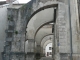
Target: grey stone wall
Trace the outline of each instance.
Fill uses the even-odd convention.
[[[34,12],[34,7],[32,5],[37,5],[34,3],[34,4],[32,4],[33,2],[30,2],[22,7],[23,7],[17,10],[14,9],[12,9],[14,11],[12,13],[14,17],[14,22],[15,22],[15,28],[14,27],[13,38],[14,38],[12,42],[11,52],[13,52],[12,58],[13,57],[13,59],[16,59],[19,60],[19,57],[21,57],[20,55],[17,55],[15,53],[17,52],[17,53],[22,54],[23,53],[23,55],[22,58],[20,58],[24,60],[24,50],[25,50],[25,44],[24,44],[26,39],[25,38],[26,38],[26,35],[25,34],[26,34],[26,27],[28,22],[29,22],[29,18],[31,16],[31,13],[33,13]],[[58,10],[58,22],[59,22],[59,25],[58,26],[59,28],[58,28],[59,30],[58,31],[59,32],[59,36],[58,37],[60,38],[55,40],[59,40],[60,45],[62,45],[58,47],[59,50],[57,51],[58,53],[56,54],[56,56],[59,56],[57,57],[59,59],[59,57],[62,56],[59,53],[64,53],[63,55],[67,56],[65,53],[69,53],[70,52],[70,47],[69,46],[70,46],[69,38],[70,38],[69,35],[70,32],[69,32],[70,31],[68,26],[70,26],[68,25],[69,24],[69,21],[67,21],[68,20],[68,16],[67,15],[68,15],[68,12],[66,7],[68,7],[68,6],[65,6],[65,4],[61,4],[59,5],[59,8],[58,8],[59,10]],[[71,1],[71,22],[72,22],[72,28],[73,30],[72,30],[72,36],[74,37],[72,39],[73,39],[73,53],[76,53],[76,54],[73,54],[74,56],[73,58],[75,58],[76,55],[76,59],[79,55],[77,53],[79,53],[80,52],[79,49],[80,49],[80,44],[79,45],[80,41],[79,41],[79,35],[77,33],[78,32],[78,28],[80,28],[78,27],[78,12],[77,12],[77,1],[76,0],[75,1],[73,0]],[[40,18],[41,19],[41,17],[40,17],[42,13],[39,16],[37,15],[37,17],[38,17],[36,23],[38,22],[43,22],[43,21],[38,21],[38,18]],[[2,32],[0,32],[2,34],[2,32],[4,33],[4,35],[3,36],[2,35],[0,37],[3,37],[4,36],[5,37],[5,33],[3,31],[6,30],[4,29],[2,30],[0,29]],[[59,0],[60,2],[63,2],[67,4],[67,0],[65,0],[63,1],[63,0]],[[47,1],[47,0],[45,0],[45,1],[41,0],[43,2]],[[15,31],[17,31],[17,34],[15,34]],[[46,19],[42,19],[42,20],[46,20]],[[4,27],[5,28],[5,25],[3,24]],[[32,10],[32,7],[33,7],[33,10]],[[37,26],[37,24],[34,25]],[[1,39],[1,40],[4,40],[4,39]],[[52,13],[51,11],[50,13]],[[3,27],[1,26],[1,28]],[[3,41],[0,41],[3,42]],[[64,51],[65,48],[65,51]],[[9,14],[10,14],[11,12]],[[50,14],[52,16],[52,15]],[[32,19],[32,20],[34,20]],[[1,20],[1,21],[3,21]],[[5,22],[5,23],[7,23]],[[68,30],[66,31],[66,30]],[[37,7],[37,6],[36,7]],[[45,15],[44,15],[45,16]],[[2,17],[1,18],[2,18]],[[67,17],[67,18],[66,17]],[[44,21],[45,22],[45,21]],[[33,35],[34,36],[34,35]],[[62,38],[62,39],[61,39]],[[3,44],[2,44],[3,45]],[[2,47],[2,46],[1,46]],[[31,46],[32,47],[32,46]],[[67,48],[67,49],[66,49]],[[15,53],[14,52],[15,52]]]
[[[4,49],[5,43],[6,34],[5,31],[7,27],[7,9],[8,5],[0,5],[0,56],[0,60],[2,60],[2,54],[1,53],[2,53]]]

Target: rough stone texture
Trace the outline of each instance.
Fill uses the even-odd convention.
[[[13,32],[12,32],[12,36],[10,40],[11,43],[10,47],[7,47],[7,45],[5,46],[6,49],[4,49],[5,55],[7,55],[8,56],[2,57],[8,60],[10,59],[13,60],[13,59],[17,59],[17,60],[24,60],[24,58],[25,56],[24,55],[26,54],[24,53],[24,47],[25,47],[25,44],[24,43],[25,43],[25,31],[26,31],[26,26],[23,28],[23,25],[26,25],[26,21],[25,24],[24,24],[24,21],[25,21],[25,16],[24,16],[24,19],[21,18],[23,16],[21,15],[21,9],[17,9],[12,7],[12,8],[8,8],[8,14],[7,15],[8,15],[8,18],[9,16],[15,17],[12,20],[14,21],[14,24],[12,26],[14,25],[13,29],[12,30]],[[10,23],[11,22],[11,19],[10,22],[8,21],[9,22],[8,25],[11,25]],[[6,40],[10,37],[7,37]],[[10,35],[8,33],[5,34]],[[8,27],[9,28],[9,26]],[[25,30],[24,29],[25,28]],[[8,58],[10,58],[8,59]],[[22,21],[23,21],[23,22]],[[8,30],[8,29],[7,29]],[[9,42],[9,41],[8,41]],[[6,42],[7,43],[7,42]],[[9,43],[8,43],[9,44]],[[11,48],[10,48],[11,47]],[[20,58],[21,57],[21,58]]]
[[[67,6],[65,6],[65,4],[60,3],[58,7],[58,14],[57,18],[58,22],[58,27],[59,31],[58,29],[59,33],[59,53],[68,53],[69,52],[68,49],[70,48],[67,48],[68,44],[67,43],[67,29],[66,24],[67,26],[66,21],[66,20],[70,20],[69,19],[65,19],[66,16],[65,13],[66,12],[65,7],[67,8]]]
[[[14,37],[13,41],[12,42],[11,53],[12,51],[12,58],[10,59],[14,60],[12,59],[19,60],[24,60],[25,56],[24,55],[25,46],[24,45],[26,38],[27,37],[29,44],[28,43],[29,48],[28,46],[29,49],[27,56],[26,60],[33,60],[34,56],[35,55],[29,55],[32,53],[28,53],[31,52],[33,52],[34,43],[32,42],[34,42],[34,37],[35,33],[40,26],[44,24],[53,20],[53,16],[54,12],[53,14],[54,9],[53,8],[49,8],[41,11],[34,15],[30,20],[31,21],[28,21],[29,17],[30,17],[31,13],[40,8],[44,6],[52,4],[56,4],[56,2],[49,1],[45,3],[40,2],[38,6],[30,6],[32,5],[32,1],[30,4],[30,2],[25,6],[22,7],[22,9],[18,9],[18,13],[16,9],[16,12],[14,8],[13,11],[14,17],[15,25],[14,32],[17,31],[18,31],[18,34],[13,33]],[[55,49],[57,50],[55,55],[55,59],[58,60],[66,60],[70,56],[66,53],[70,53],[70,36],[69,38],[70,34],[69,35],[70,31],[69,26],[68,11],[69,13],[68,8],[68,6],[62,3],[60,3],[58,2],[59,5],[58,6],[57,21],[56,26],[57,24],[56,28],[57,26],[56,31],[57,29],[56,33],[57,31],[56,36],[56,47]],[[78,35],[79,30],[78,15],[77,0],[72,0],[70,1],[71,5],[71,20],[72,24],[71,22],[72,28],[72,41],[73,45],[72,43],[73,48],[72,46],[73,50],[73,59],[75,60],[75,59],[79,60],[80,58],[80,53],[79,55],[80,49],[80,47],[79,34]],[[39,45],[41,44],[38,45],[37,42],[39,43],[40,43],[41,39],[44,37],[38,38],[40,37],[37,33],[37,39],[35,39],[37,41],[36,43],[36,47],[37,47],[39,48],[35,50],[39,51],[41,50],[39,49],[43,48]],[[33,7],[31,12],[31,9],[28,7]],[[64,2],[67,0],[62,1],[64,0],[60,0],[60,1]],[[32,41],[31,41],[28,39],[33,39]],[[22,56],[22,57],[19,55],[17,54],[21,54]],[[33,5],[38,5],[34,3]],[[44,35],[42,34],[41,34],[42,37]],[[27,34],[26,34],[26,30],[27,30]],[[43,34],[46,35],[48,33]],[[51,30],[52,29],[48,30],[51,31]],[[40,33],[40,31],[37,32]],[[7,52],[9,52],[8,49]],[[26,37],[25,34],[27,35]],[[26,28],[27,25],[27,29]],[[7,55],[6,57],[8,57]],[[37,9],[34,9],[35,8]],[[39,42],[38,40],[39,39]]]
[[[24,52],[24,48],[25,36],[25,35],[23,31],[25,30],[22,31],[23,28],[21,27],[23,26],[22,23],[23,23],[22,20],[21,16],[21,12],[22,11],[18,10],[18,13],[17,10],[15,11],[19,14],[14,13],[14,15],[18,16],[14,18],[16,19],[14,20],[15,22],[15,26],[14,35],[14,39],[12,43],[13,44],[12,47],[12,51],[17,52],[21,52],[19,51]],[[18,34],[15,33],[17,30]]]
[[[34,55],[34,53],[30,53],[26,55],[26,60],[35,60]]]

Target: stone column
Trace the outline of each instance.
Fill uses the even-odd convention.
[[[28,39],[28,52],[34,52],[35,45],[33,44],[35,44],[34,39],[30,39],[29,41]]]
[[[43,53],[45,57],[45,48],[43,48]]]
[[[15,59],[15,60],[17,59],[20,60],[21,59],[23,60],[25,59],[25,52],[24,51],[25,51],[25,38],[26,36],[25,36],[25,30],[22,28],[26,26],[23,26],[24,23],[23,23],[24,20],[21,18],[21,10],[18,11],[18,16],[17,17],[14,17],[14,20],[15,20],[15,30],[14,30],[14,37],[13,36],[12,47],[11,47],[11,54],[13,59]],[[23,55],[21,56],[21,55]],[[21,58],[20,57],[21,57]],[[22,59],[23,58],[23,59]]]
[[[41,57],[44,57],[45,55],[45,48],[41,47]]]
[[[41,51],[41,46],[39,45],[37,45],[37,52],[40,53]]]
[[[37,45],[36,50],[36,56],[35,54],[37,60],[38,59],[41,57],[41,46],[39,45]]]
[[[67,20],[68,20],[70,19],[66,18],[68,15],[67,16],[68,10],[67,11],[68,6],[63,3],[59,3],[58,6],[58,10],[57,19],[57,23],[56,23],[58,27],[57,29],[58,31],[58,44],[57,45],[59,49],[59,51],[57,51],[56,56],[56,60],[63,60],[61,59],[66,60],[68,60],[68,56],[69,50],[70,49],[68,44],[67,33],[67,27],[68,29],[67,24]]]
[[[26,55],[26,60],[34,60],[35,55],[34,51],[35,45],[34,39],[29,39],[28,42],[28,51]]]

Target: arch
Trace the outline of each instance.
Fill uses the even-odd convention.
[[[53,42],[49,40],[48,40],[44,43],[43,47],[44,49],[47,45],[48,44]]]
[[[58,7],[58,3],[55,4],[47,5],[39,8],[35,11],[33,13],[30,17],[27,22],[28,23],[29,23],[29,22],[34,15],[43,10],[46,9],[53,7]],[[27,25],[28,25],[28,24],[27,24]]]
[[[28,21],[27,27],[28,27],[29,23],[34,16],[42,11],[43,11],[49,8],[57,7],[58,5],[58,3],[54,4],[52,4],[45,6],[42,7],[37,10],[33,13]],[[35,36],[31,38],[35,38],[36,35],[39,29],[44,25],[50,22],[51,22],[53,21],[49,21],[44,23],[43,21],[44,24],[41,25],[36,28],[36,31],[35,29],[33,33],[34,35],[32,36]],[[52,15],[51,14],[51,16],[52,16]],[[52,19],[51,18],[51,20],[52,20]],[[29,28],[27,28],[27,29],[28,29]]]
[[[41,52],[45,53],[45,48],[49,43],[53,43],[51,42],[53,41],[47,40],[44,44],[42,48],[43,48],[43,51]]]
[[[51,34],[46,35],[42,38],[40,44],[42,41],[46,36],[53,35],[53,33]]]
[[[45,39],[46,37],[52,37],[53,39],[53,34],[49,34],[45,36],[41,39],[41,48],[47,40],[49,40],[49,38],[47,39]],[[44,42],[43,41],[44,38]],[[42,42],[43,42],[43,43],[42,44]]]
[[[39,29],[39,30],[41,25],[43,26],[43,24],[45,24],[46,22],[40,25],[37,28],[35,31],[35,32],[38,32]],[[62,12],[59,10],[58,12],[59,12],[58,14],[59,14],[58,16],[58,19],[61,19],[61,17],[59,17],[60,15],[59,13]],[[61,8],[63,10],[62,16],[65,13],[65,10],[63,10],[63,7]],[[33,37],[34,37],[34,35],[37,35],[34,33]],[[40,13],[41,11],[37,13]],[[66,17],[64,17],[65,19]],[[57,20],[58,22],[59,20]],[[48,22],[50,22],[49,20]],[[33,16],[33,17],[35,17]],[[62,5],[61,6],[62,6]],[[45,9],[46,10],[46,9]],[[44,11],[44,10],[43,10]],[[31,21],[32,21],[32,20]]]
[[[28,33],[30,32],[31,33],[32,32],[32,34],[29,34],[30,35],[33,37],[28,36],[30,37],[29,38],[35,39],[34,38],[34,34],[35,36],[36,30],[37,32],[39,27],[39,30],[42,26],[52,21],[53,19],[53,15],[52,11],[53,13],[53,8],[49,9],[48,9],[40,12],[32,18],[30,22],[27,27],[28,27],[27,30]],[[49,17],[48,12],[50,15]],[[49,12],[50,10],[52,12]],[[47,15],[45,15],[46,12]],[[47,17],[49,18],[44,18]],[[29,30],[33,30],[31,31]],[[44,13],[44,14],[43,15],[43,13]],[[43,16],[40,16],[41,15]]]
[[[37,30],[35,34],[34,39],[36,42],[36,37],[38,37],[40,29],[45,25],[51,23],[52,21],[49,22],[44,24],[40,26],[38,30]],[[46,33],[46,35],[43,31],[43,36],[40,38],[39,36],[40,40],[39,38],[40,41],[39,42],[41,43],[42,38],[48,35],[52,35],[52,27],[50,32],[47,32],[47,30],[45,31]]]
[[[35,40],[35,37],[40,28],[41,28],[45,25],[49,24],[50,23],[54,21],[50,21],[50,22],[45,23],[39,27],[35,33],[34,38]]]

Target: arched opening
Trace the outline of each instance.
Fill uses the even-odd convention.
[[[54,24],[56,20],[56,11],[57,7],[55,10],[52,6],[53,5],[49,6],[44,6],[47,7],[43,10],[42,10],[33,16],[30,20],[27,26],[27,39],[30,40],[34,40],[33,44],[35,41],[36,43],[36,48],[34,50],[36,54],[37,57],[37,53],[41,58],[43,53],[42,52],[43,47],[41,45],[41,41],[43,37],[49,34],[52,34],[53,37],[54,29]],[[51,8],[50,9],[50,7],[51,7]],[[42,8],[41,7],[41,9],[42,9]],[[49,12],[50,11],[52,12]],[[49,17],[49,15],[50,15],[50,16]]]
[[[35,55],[40,58],[46,55],[47,56],[51,55],[50,54],[48,55],[47,51],[45,55],[45,52],[47,45],[49,49],[49,46],[46,44],[52,43],[52,58],[54,58],[55,60],[59,60],[60,59],[56,59],[57,58],[57,56],[62,58],[61,60],[63,59],[64,60],[63,57],[64,54],[66,58],[67,55],[69,55],[64,53],[70,53],[68,52],[69,50],[70,49],[66,49],[68,45],[67,40],[68,40],[67,37],[67,31],[65,31],[69,29],[67,29],[68,27],[66,25],[68,21],[67,22],[68,18],[67,20],[68,16],[66,15],[68,15],[67,11],[68,11],[66,7],[67,7],[65,4],[57,2],[53,3],[55,2],[49,1],[51,2],[48,2],[42,5],[43,6],[36,7],[36,11],[33,12],[29,19],[30,20],[26,20],[25,16],[21,21],[20,19],[16,22],[18,22],[16,25],[18,26],[14,29],[18,30],[19,34],[18,35],[17,33],[17,30],[16,33],[17,34],[16,36],[15,34],[13,38],[15,38],[14,40],[17,40],[15,41],[17,44],[15,45],[15,43],[13,42],[12,41],[13,45],[12,50],[17,52],[23,52],[24,54],[24,44],[25,46],[25,50],[27,58],[27,60],[31,59],[32,60],[35,56],[33,55]],[[53,40],[51,41],[50,42],[51,38],[48,37],[44,38],[46,35],[50,35],[48,34],[53,34],[51,35],[55,37],[51,39]],[[19,46],[19,50],[17,46],[18,43],[17,42],[19,42],[22,44]],[[24,24],[25,26],[26,25],[28,27],[26,28],[25,28]],[[25,37],[25,32],[26,34],[26,40]],[[16,41],[18,40],[20,40],[20,41]],[[55,59],[55,55],[56,55],[56,57]],[[25,15],[26,17],[26,12]],[[26,23],[25,25],[24,22]],[[64,51],[62,50],[65,49]],[[18,16],[20,17],[20,15]],[[26,31],[24,30],[26,29]],[[25,41],[25,45],[24,43]],[[64,44],[65,42],[66,44]],[[53,49],[54,47],[54,51]],[[59,55],[57,55],[55,54],[57,54]],[[64,43],[63,42],[64,40]],[[15,50],[14,48],[15,47]]]
[[[40,57],[41,58],[41,53],[43,53],[42,49],[44,48],[41,46],[41,41],[44,36],[48,35],[48,34],[52,34],[52,36],[54,36],[55,37],[55,33],[58,33],[58,32],[56,32],[56,28],[55,27],[57,27],[58,24],[56,25],[56,14],[57,14],[57,12],[59,12],[60,13],[59,16],[62,13],[63,16],[64,12],[61,11],[57,11],[59,8],[54,8],[54,7],[57,7],[57,4],[51,4],[51,5],[44,6],[39,9],[32,14],[31,18],[30,18],[30,20],[28,21],[29,22],[27,26],[27,38],[28,40],[33,40],[33,43],[35,43],[36,42],[36,47],[34,49],[30,48],[31,50],[35,50],[35,53],[37,53]],[[57,40],[56,43],[55,43],[55,38],[53,39],[53,41],[52,41],[52,46],[54,46],[54,50],[52,51],[54,55],[52,56],[54,58],[55,52],[57,52],[55,51],[55,44],[57,48],[59,48],[59,46],[57,46],[57,43],[60,41],[58,39],[59,38],[59,35],[57,36],[57,39],[56,39]],[[50,31],[49,28],[47,29],[46,27],[48,27],[51,24]],[[63,18],[58,16],[58,19],[57,20],[59,19],[60,20]],[[30,52],[34,52],[34,51],[30,51]],[[59,22],[57,21],[57,23]],[[63,10],[63,8],[62,9]],[[35,44],[34,45],[35,46]],[[48,31],[47,30],[48,30]],[[54,42],[53,42],[54,41]],[[30,44],[31,45],[31,44]],[[36,56],[37,56],[37,55]]]
[[[41,53],[42,51],[42,56],[46,56],[45,49],[46,48],[47,44],[52,43],[52,49],[53,47],[53,42],[52,42],[54,38],[53,39],[53,34],[49,34],[49,35],[44,36],[41,41],[41,48],[42,46],[41,50],[42,49]]]
[[[48,57],[52,57],[52,43],[48,43],[46,47],[45,48],[45,56]]]
[[[28,40],[34,40],[36,43],[35,53],[37,53],[41,55],[41,49],[42,47],[41,47],[41,44],[40,44],[43,37],[46,36],[46,35],[51,34],[53,35],[52,33],[53,33],[53,31],[54,29],[53,29],[54,28],[53,26],[55,21],[56,21],[54,20],[55,18],[54,17],[56,17],[55,13],[57,12],[54,10],[54,8],[45,9],[41,11],[32,17],[31,20],[29,22],[27,27],[27,34],[28,34],[28,37],[27,36]],[[46,14],[50,14],[51,16],[48,15],[45,15],[45,12]],[[49,11],[52,11],[53,13],[51,13]],[[37,17],[35,16],[38,15]],[[45,18],[46,16],[47,18]],[[39,21],[41,21],[40,23]],[[43,15],[41,16],[41,15]],[[55,15],[55,16],[54,15]],[[37,19],[38,19],[38,20]],[[39,22],[39,23],[38,22]],[[37,23],[38,23],[38,24]]]

